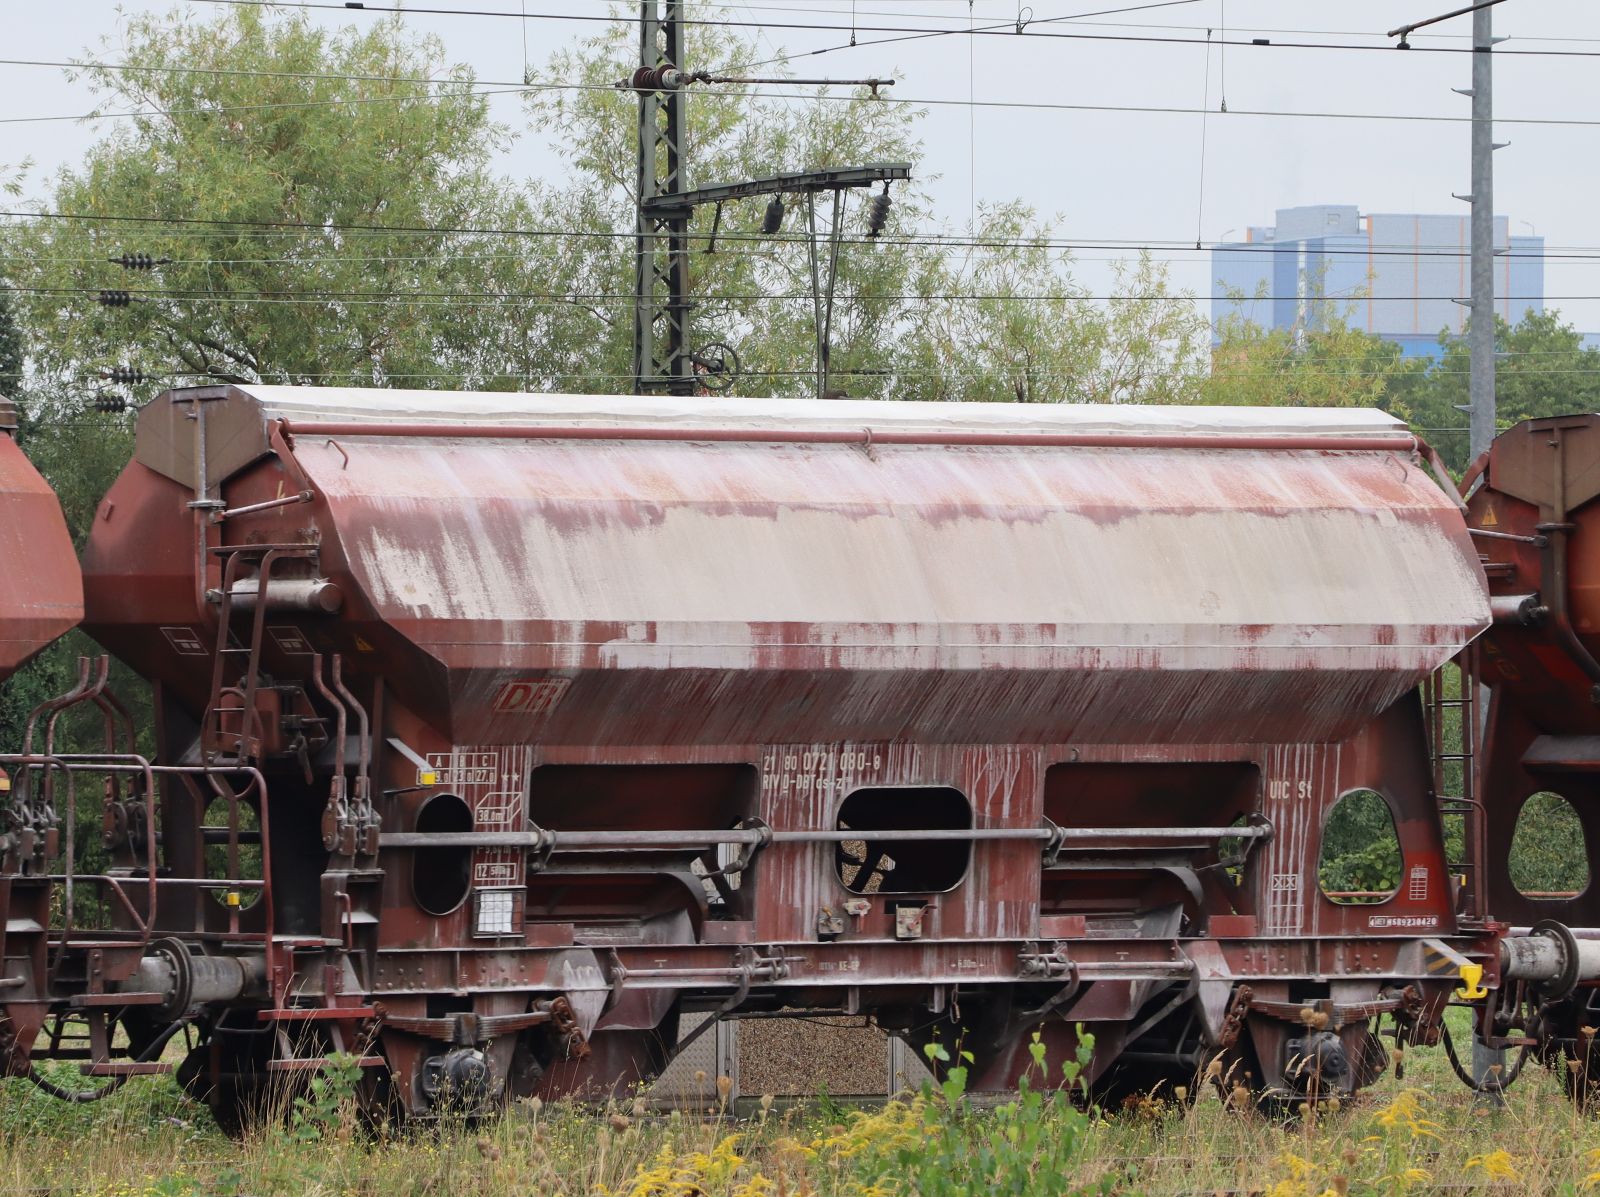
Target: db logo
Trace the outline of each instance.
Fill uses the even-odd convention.
[[[497,691],[492,702],[492,710],[497,713],[512,713],[528,715],[538,715],[546,713],[554,707],[570,683],[568,678],[518,680],[504,683]]]

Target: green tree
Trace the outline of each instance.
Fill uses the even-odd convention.
[[[1497,425],[1501,430],[1527,418],[1600,411],[1600,350],[1584,346],[1582,336],[1555,311],[1527,314],[1513,326],[1496,319],[1496,379]],[[1470,355],[1468,335],[1440,334],[1441,355],[1421,374],[1410,376],[1399,390],[1415,424],[1458,473],[1468,465],[1467,415],[1462,409],[1469,401]]]
[[[1203,403],[1315,407],[1383,407],[1406,419],[1408,414],[1403,399],[1402,381],[1423,369],[1420,364],[1405,360],[1398,345],[1350,326],[1339,301],[1319,301],[1303,327],[1292,330],[1268,329],[1233,317],[1219,326],[1209,373],[1199,390],[1198,400]]]
[[[1124,270],[1109,306],[1090,300],[1072,277],[1070,256],[1049,249],[1050,225],[1023,204],[1001,204],[983,211],[971,238],[948,247],[915,235],[936,221],[919,183],[922,148],[915,135],[921,109],[859,93],[795,103],[744,87],[692,90],[686,104],[692,185],[880,161],[911,162],[912,182],[896,186],[888,225],[876,240],[864,236],[865,196],[846,197],[831,356],[836,384],[853,396],[874,398],[1057,401],[1176,399],[1192,389],[1202,365],[1197,349],[1201,327],[1189,298],[1171,291],[1161,267],[1143,259]],[[555,133],[571,172],[565,182],[537,187],[533,203],[540,222],[590,232],[553,266],[552,291],[604,297],[587,311],[569,306],[553,312],[544,345],[562,373],[597,372],[610,387],[626,384],[631,372],[633,246],[619,235],[634,228],[638,100],[613,86],[637,65],[633,31],[618,25],[550,58],[527,102],[535,121]],[[695,253],[692,342],[730,342],[747,368],[738,390],[747,394],[811,394],[814,332],[804,201],[791,196],[786,227],[775,237],[757,234],[766,200],[730,204],[722,214],[716,251]],[[703,22],[687,30],[686,66],[737,72],[756,55],[754,46],[726,28]],[[705,248],[716,213],[701,209],[691,225],[697,250]]]
[[[988,211],[977,239],[1012,243],[1014,251],[945,262],[925,276],[925,283],[972,299],[929,301],[909,316],[896,358],[900,393],[909,398],[973,401],[1054,402],[1191,402],[1202,374],[1205,321],[1187,299],[1172,292],[1162,270],[1146,254],[1117,268],[1115,293],[1102,305],[1087,298],[1085,288],[1072,280],[1070,255],[1048,246],[1047,232],[1021,204]]]
[[[0,286],[0,396],[14,397],[21,385],[23,373],[23,355],[21,334],[13,312],[11,296],[4,288]]]
[[[459,237],[439,230],[524,227],[529,213],[522,191],[490,173],[490,154],[508,138],[464,68],[450,66],[437,39],[411,37],[398,17],[330,35],[303,14],[272,16],[241,8],[209,23],[187,14],[131,17],[117,59],[140,67],[129,72],[89,66],[82,72],[110,107],[138,112],[52,181],[47,208],[96,220],[32,220],[13,233],[10,250],[39,367],[79,376],[94,367],[126,361],[182,380],[239,379],[315,384],[506,386],[534,322],[506,292],[532,289],[538,270],[529,239]],[[126,274],[106,260],[127,251],[173,259],[153,274]],[[95,305],[94,293],[108,287],[129,288],[148,301],[108,310]],[[419,230],[373,234],[361,225]],[[498,335],[483,336],[488,312]]]

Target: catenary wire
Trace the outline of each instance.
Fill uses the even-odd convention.
[[[521,13],[509,10],[434,7],[409,4],[386,5],[366,2],[358,10],[329,0],[211,0],[215,3],[246,7],[358,12],[379,15],[467,17],[601,23],[635,23],[636,18],[620,15],[608,16],[562,13]],[[1156,43],[1205,46],[1202,38],[1077,33],[1056,29],[1016,32],[1014,20],[986,27],[930,30],[924,28],[888,25],[857,25],[858,32],[955,36],[1027,37],[1075,40]],[[822,32],[842,35],[847,31],[836,25],[789,21],[749,21],[684,17],[682,25]],[[1341,50],[1395,53],[1393,46],[1326,42],[1269,42],[1264,45],[1254,40],[1235,39],[1227,44],[1274,49]],[[1600,51],[1526,50],[1495,50],[1496,55],[1571,57],[1600,57]],[[1404,53],[1473,54],[1472,47],[1414,46]],[[858,46],[873,46],[873,41],[858,41]],[[798,52],[793,57],[806,57],[808,52]]]
[[[1369,38],[1391,50],[1394,44],[1382,31],[1354,29],[1324,29],[1244,24],[1235,21],[1228,24],[1230,29],[1260,34],[1287,34],[1312,37]],[[848,15],[848,9],[824,7],[820,4],[803,7],[787,4],[760,3],[751,1],[740,4],[744,8],[761,12],[786,13],[805,13],[813,15]],[[1120,28],[1171,30],[1201,32],[1206,26],[1159,22],[1119,22],[1082,19],[1082,24]],[[893,19],[939,21],[950,19],[947,12],[932,13],[901,10],[861,10],[859,15],[888,17]],[[1514,40],[1520,41],[1583,44],[1600,43],[1600,38],[1528,35],[1519,33]],[[1471,35],[1432,30],[1414,36],[1470,42]],[[720,8],[720,0],[707,0],[698,7]]]
[[[440,300],[503,304],[526,301],[559,301],[563,303],[602,303],[635,304],[636,296],[630,292],[437,291],[391,292],[284,291],[123,287],[132,298],[230,302],[356,302],[403,303]],[[907,293],[838,294],[837,301],[851,303],[900,302],[984,302],[1002,300],[1042,302],[1263,302],[1304,298],[1297,296],[1240,297],[1228,294],[1201,296],[1172,292],[1140,294],[1024,293],[969,292]],[[698,304],[813,301],[810,291],[803,293],[777,294],[766,292],[696,295]],[[1461,295],[1401,295],[1389,296],[1327,297],[1326,303],[1436,302],[1461,300]],[[97,295],[108,288],[11,285],[7,288],[20,294]],[[1496,296],[1496,302],[1583,302],[1600,300],[1600,294]]]
[[[399,225],[160,216],[136,214],[36,212],[0,211],[0,217],[19,221],[48,220],[88,223],[101,222],[140,226],[167,225],[183,229],[228,229],[227,236],[238,237],[254,230],[270,236],[302,235],[306,233],[409,236],[422,235],[486,237],[563,238],[634,241],[636,232],[618,230],[448,226],[435,224]],[[1192,254],[1196,252],[1188,239],[1162,239],[991,237],[923,231],[897,234],[887,233],[875,239],[850,235],[840,237],[845,245],[884,245],[962,248],[971,246],[1001,249],[1094,249],[1142,251],[1172,250]],[[1413,248],[1402,243],[1375,243],[1370,247],[1328,248],[1320,253],[1371,256],[1470,258],[1465,250]],[[1555,246],[1540,253],[1498,253],[1497,258],[1589,260],[1600,256],[1600,246]],[[719,230],[717,241],[807,244],[805,237]],[[1227,252],[1277,252],[1280,242],[1223,243]],[[686,236],[689,241],[709,241],[711,233],[691,231]],[[157,238],[182,235],[217,236],[213,233],[180,234],[169,230],[154,234]]]
[[[849,93],[756,91],[714,87],[702,89],[696,94],[749,99],[767,99],[1036,111],[1099,112],[1144,115],[1199,115],[1209,112],[1208,108],[1171,105],[1084,104],[1044,101],[889,96],[881,95],[869,99],[853,91]],[[357,104],[430,102],[426,95],[402,94],[319,100],[269,102],[243,105],[206,105],[184,109],[145,108],[119,112],[92,112],[0,118],[0,125],[95,121],[181,115],[219,115],[234,112],[331,108]],[[1395,113],[1233,108],[1225,115],[1258,118],[1471,124],[1472,116],[1424,113]],[[526,83],[517,81],[398,78],[389,81],[428,86],[454,85],[472,89],[471,97],[566,91],[596,91],[611,94],[619,91],[614,85],[567,82]],[[1573,117],[1521,117],[1496,115],[1496,124],[1559,127],[1600,127],[1600,119]],[[165,70],[126,64],[87,63],[71,64],[79,69],[102,69],[147,72]],[[284,77],[336,80],[343,76],[284,73]],[[8,60],[10,65],[44,65],[44,60]],[[350,81],[368,81],[367,76],[349,76]],[[177,68],[202,73],[210,68]]]
[[[221,267],[299,264],[317,266],[384,263],[407,264],[438,262],[438,254],[319,254],[289,253],[267,257],[208,256],[201,258],[174,258],[165,264],[175,267]],[[107,256],[72,256],[0,253],[0,263],[20,263],[28,265],[69,265],[108,264]],[[1523,253],[1500,255],[1502,261],[1555,261],[1565,269],[1600,261],[1600,253],[1578,254],[1551,254]],[[719,248],[713,256],[761,260],[774,258],[779,248],[805,244],[790,239],[770,248],[761,248],[749,243],[740,248]],[[1150,261],[1183,265],[1202,265],[1195,253],[1210,254],[1215,250],[1180,249],[1146,253]],[[481,253],[452,254],[451,262],[489,263],[522,261],[522,256],[511,252]],[[1385,256],[1450,258],[1465,261],[1471,257],[1467,252],[1431,253],[1421,250],[1415,253],[1383,250]],[[1111,256],[1071,254],[1070,263],[1129,263],[1127,254]],[[1307,295],[1308,299],[1361,300],[1366,294],[1322,294]],[[1249,291],[1241,297],[1247,300],[1259,298]],[[994,247],[977,247],[988,251]]]

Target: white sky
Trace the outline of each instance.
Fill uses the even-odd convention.
[[[1035,36],[1053,32],[1205,39],[1208,26],[1229,37],[1389,46],[1384,30],[1457,7],[1464,0],[1194,0],[1140,12],[1047,23],[1047,19],[1117,6],[1118,0],[785,0],[731,0],[734,19],[830,26],[828,30],[768,29],[764,43],[796,53],[798,75],[894,75],[898,97],[935,102],[920,131],[927,148],[923,179],[952,227],[964,225],[973,201],[1021,198],[1059,219],[1058,234],[1067,238],[1188,244],[1271,222],[1276,207],[1350,202],[1367,211],[1463,213],[1451,192],[1468,192],[1468,124],[1258,116],[1246,110],[1465,117],[1470,102],[1449,89],[1469,85],[1470,55],[1238,46],[1208,52],[1203,45]],[[1600,231],[1595,194],[1600,165],[1600,4],[1590,0],[1507,0],[1493,11],[1502,51],[1578,51],[1582,56],[1496,56],[1497,140],[1512,143],[1496,155],[1496,208],[1518,233],[1542,233],[1549,251],[1590,249],[1593,260],[1547,262],[1546,301],[1585,331],[1600,330]],[[18,123],[15,118],[78,114],[92,107],[90,92],[55,69],[0,65],[0,164],[35,159],[27,193],[36,199],[49,172],[76,159],[104,127],[64,120]],[[412,14],[407,23],[443,38],[453,58],[470,64],[481,79],[518,80],[525,62],[519,13],[604,15],[614,10],[605,0],[418,0],[414,7],[495,10],[508,17]],[[0,57],[56,61],[95,52],[128,13],[172,8],[166,0],[0,0]],[[1020,9],[1035,21],[1025,36],[948,36],[803,55],[848,42],[852,7],[860,41],[896,36],[869,26],[949,28],[1015,22]],[[1203,194],[1200,115],[1015,108],[969,108],[964,101],[1201,108],[1210,76]],[[536,130],[529,130],[500,164],[509,176],[533,177],[561,169]],[[551,49],[593,28],[589,23],[539,19],[526,22],[527,57],[540,65]],[[1175,283],[1203,297],[1211,292],[1205,255],[1168,248]],[[1417,46],[1465,47],[1472,18],[1460,17],[1412,39]],[[1108,251],[1083,250],[1079,278],[1099,290],[1109,274]],[[521,101],[507,95],[493,100],[500,119],[524,127]],[[328,25],[372,20],[358,12],[315,13]],[[1517,119],[1595,122],[1589,125],[1515,124]],[[1224,81],[1228,114],[1217,113]]]

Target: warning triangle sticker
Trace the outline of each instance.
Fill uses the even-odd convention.
[[[1498,519],[1492,506],[1486,508],[1480,525],[1485,528],[1493,528],[1498,526]]]

